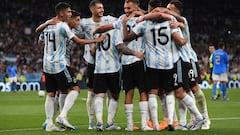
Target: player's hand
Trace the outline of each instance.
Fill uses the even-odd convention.
[[[96,42],[99,43],[97,42],[101,42],[106,38],[106,34],[102,34],[100,37],[96,38]]]
[[[144,21],[144,15],[141,16],[140,16],[136,19],[136,23],[140,23],[140,22]]]
[[[140,59],[143,60],[144,58],[145,57],[143,52],[136,51],[134,54],[134,56],[135,56]]]
[[[170,24],[171,28],[175,28],[179,27],[180,23],[179,25],[179,22],[172,20],[171,19]]]

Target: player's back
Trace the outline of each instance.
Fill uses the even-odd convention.
[[[225,73],[227,72],[228,64],[228,56],[226,52],[223,50],[220,49],[216,50],[213,54],[212,58],[213,66],[213,73],[218,74]]]

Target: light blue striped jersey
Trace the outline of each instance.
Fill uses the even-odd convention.
[[[103,16],[101,22],[95,22],[91,19],[93,18],[85,18],[81,19],[79,28],[82,28],[84,33],[85,33],[85,38],[88,39],[93,39],[93,35],[92,34],[95,30],[98,27],[105,24],[109,24],[112,23],[117,20],[117,18],[107,15],[109,16]],[[84,54],[84,56],[83,56],[86,61],[91,64],[94,64],[94,57],[91,55],[90,50],[90,45],[85,45]]]
[[[60,22],[55,25],[50,25],[45,28],[41,34],[39,38],[40,38],[40,40],[44,41],[45,46],[44,47],[43,66],[43,71],[50,74],[55,74],[60,72],[64,70],[67,64],[66,57],[66,49],[68,40],[72,39],[74,36],[74,34],[70,29],[67,23],[63,22]]]
[[[95,65],[95,70],[94,72],[95,74],[110,73],[118,72],[120,70],[121,66],[119,59],[119,54],[116,46],[123,43],[123,41],[120,30],[118,29],[116,29],[108,31],[104,34],[108,34],[103,42],[97,43],[96,55],[95,58],[96,58]]]
[[[178,32],[178,29],[173,29],[170,27],[170,23],[169,21],[159,22],[147,20],[142,22],[138,24],[134,27],[133,32],[138,35],[143,35],[146,41],[145,44],[145,50],[146,48],[145,54],[146,54],[145,58],[146,62],[146,66],[151,68],[158,69],[172,69],[174,64],[179,58],[175,44],[172,41],[172,33],[177,32]]]
[[[138,37],[138,38],[133,40],[130,42],[126,42],[124,43],[128,46],[127,47],[133,50],[141,52],[145,52],[145,48],[144,44],[145,42],[143,41],[145,41],[143,37]],[[122,65],[126,65],[131,64],[137,61],[138,61],[142,60],[136,57],[137,56],[129,55],[125,55],[123,54],[121,58],[121,61]],[[136,21],[137,17],[133,17],[128,20],[126,24],[127,26],[128,31],[131,32],[136,25],[137,25]],[[122,19],[125,15],[125,14],[121,16],[120,16],[118,21],[120,21],[119,26],[120,24],[120,27],[118,26],[121,30],[122,35],[123,33],[123,29],[121,21]]]
[[[193,60],[195,62],[199,61],[198,60],[196,53],[192,47],[191,44],[190,35],[189,26],[186,18],[184,17],[183,16],[184,20],[185,27],[183,30],[182,28],[183,36],[187,41],[187,44],[186,45],[189,49],[189,58]]]

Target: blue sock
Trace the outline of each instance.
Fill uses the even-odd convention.
[[[213,93],[212,93],[214,98],[216,98],[216,95],[217,85],[218,84],[214,83],[213,88]]]
[[[227,88],[226,84],[222,84],[222,85],[221,89],[223,98],[227,96],[226,95]]]

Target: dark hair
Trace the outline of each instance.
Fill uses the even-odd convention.
[[[68,8],[71,8],[71,5],[69,3],[63,2],[59,2],[55,7],[55,11],[57,15],[59,12]]]
[[[172,0],[168,3],[171,4],[175,5],[175,6],[180,12],[181,15],[183,11],[183,9],[184,7],[182,2],[179,0]]]
[[[140,1],[138,0],[125,0],[125,2],[131,2],[139,6],[140,5]]]
[[[92,0],[89,4],[89,8],[90,8],[96,5],[97,4],[101,4],[103,3],[99,0]]]
[[[218,49],[222,49],[226,47],[224,42],[222,41],[221,40],[218,44]]]
[[[72,14],[72,17],[76,17],[82,15],[80,13],[74,10],[71,10]]]
[[[162,6],[162,1],[160,0],[150,0],[148,4],[149,5],[153,8],[160,7]]]

